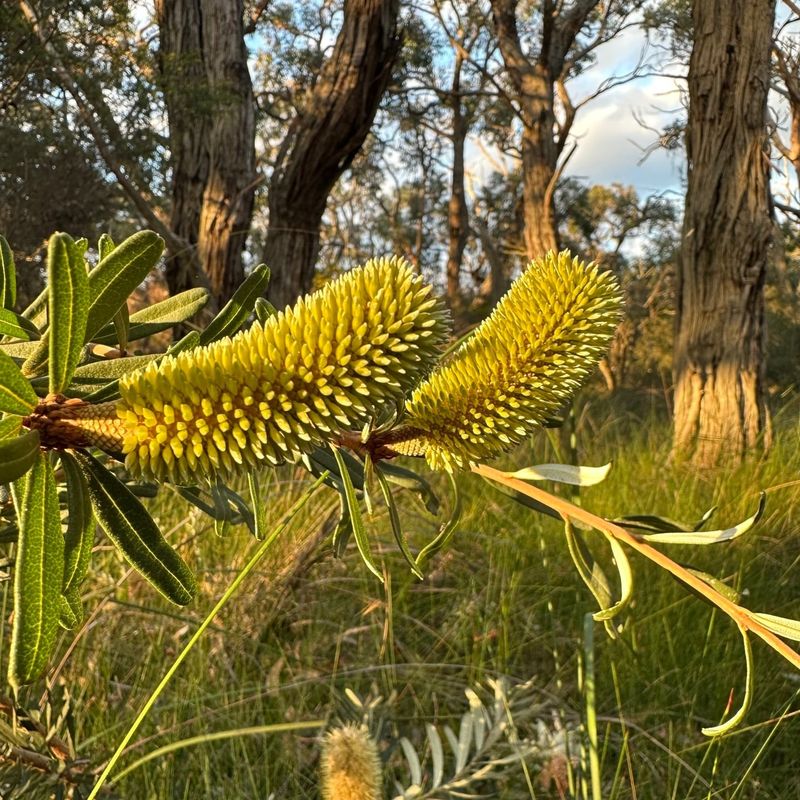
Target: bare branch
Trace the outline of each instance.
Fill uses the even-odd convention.
[[[790,206],[781,202],[777,200],[773,199],[774,206],[785,213],[797,217],[800,221],[800,208]]]

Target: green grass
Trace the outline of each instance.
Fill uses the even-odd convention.
[[[121,768],[159,747],[195,736],[234,729],[243,735],[177,750],[130,773],[106,796],[125,798],[315,798],[318,745],[314,732],[251,736],[245,728],[320,718],[336,721],[360,718],[344,695],[348,687],[363,697],[383,696],[372,723],[385,744],[405,735],[423,750],[424,722],[457,726],[466,705],[464,689],[500,675],[522,681],[535,676],[548,727],[555,716],[574,726],[583,712],[578,677],[584,614],[594,608],[570,562],[559,525],[516,504],[473,475],[460,477],[466,512],[451,546],[430,564],[428,581],[416,582],[397,553],[384,510],[368,523],[375,560],[389,578],[383,588],[361,563],[352,543],[344,560],[334,560],[320,531],[339,503],[332,491],[321,489],[195,647],[145,721],[120,763]],[[800,731],[800,678],[772,652],[756,643],[756,696],[744,728],[718,742],[708,742],[698,730],[720,720],[732,689],[738,702],[743,688],[744,662],[736,627],[649,564],[634,556],[635,598],[619,640],[608,640],[599,624],[595,631],[596,705],[603,798],[784,798],[800,795],[795,749]],[[47,702],[41,703],[41,686],[21,696],[21,706],[35,710],[96,769],[104,763],[184,644],[258,544],[241,528],[218,538],[207,521],[163,489],[152,505],[154,514],[200,577],[201,595],[187,610],[167,606],[107,548],[95,558],[96,570],[85,588],[88,619],[72,651],[67,633],[59,650],[64,658]],[[797,617],[800,557],[800,457],[795,409],[789,409],[776,420],[776,445],[769,455],[729,472],[698,473],[669,465],[669,428],[664,420],[608,413],[598,404],[579,415],[580,461],[587,464],[615,463],[607,481],[582,493],[581,503],[603,516],[649,512],[692,521],[717,504],[713,527],[729,526],[754,512],[759,489],[768,491],[767,511],[755,531],[735,543],[696,550],[670,548],[672,555],[736,584],[750,608]],[[543,765],[532,763],[533,796],[521,768],[477,788],[503,798],[560,796],[539,782]],[[275,521],[309,483],[303,475],[284,468],[267,485],[268,518]],[[40,775],[8,766],[0,776],[0,796],[51,797],[53,790]],[[435,524],[411,498],[401,497],[401,515],[413,547],[419,548],[435,534]],[[505,462],[519,466],[555,460],[551,441],[541,434]],[[402,776],[402,759],[394,752],[386,773]],[[611,563],[597,539],[592,543],[604,564]],[[303,546],[319,539],[300,559]]]

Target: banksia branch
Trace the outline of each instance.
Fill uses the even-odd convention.
[[[182,483],[216,475],[228,475],[247,466],[274,465],[293,460],[342,432],[361,426],[381,411],[399,401],[432,368],[450,331],[443,303],[430,295],[431,288],[400,258],[374,260],[326,285],[323,289],[235,337],[171,356],[120,379],[120,399],[116,404],[80,405],[31,418],[27,425],[44,430],[55,412],[58,419],[58,447],[95,446],[125,454],[126,467],[133,475]]]
[[[377,749],[366,728],[348,725],[330,731],[324,738],[321,759],[321,792],[323,800],[378,800],[381,796],[381,779],[380,762]]]
[[[523,440],[573,394],[606,350],[620,318],[622,297],[614,276],[582,262],[565,251],[533,261],[498,304],[494,311],[440,369],[414,391],[406,407],[405,428],[392,431],[375,446],[380,452],[424,456],[432,468],[450,470],[493,458]]]

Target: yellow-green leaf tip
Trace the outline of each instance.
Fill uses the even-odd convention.
[[[380,800],[382,783],[379,757],[377,747],[364,726],[346,725],[329,731],[323,741],[320,768],[321,776],[320,789],[323,800]]]
[[[121,379],[117,413],[122,424],[127,467],[132,474],[162,480],[189,482],[205,476],[226,475],[261,464],[272,465],[293,460],[343,431],[358,428],[383,409],[399,401],[433,366],[449,333],[449,318],[442,302],[431,295],[431,289],[403,259],[376,259],[339,277],[314,294],[300,299],[295,305],[233,337],[165,359]]]
[[[525,438],[572,395],[605,352],[621,316],[622,298],[618,283],[611,273],[601,271],[593,264],[586,264],[565,251],[534,260],[501,300],[493,312],[451,357],[414,391],[408,403],[405,426],[409,433],[409,440],[390,444],[394,452],[425,456],[431,468],[449,470],[498,456]]]

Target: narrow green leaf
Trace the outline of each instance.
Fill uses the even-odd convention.
[[[469,712],[465,712],[462,716],[458,740],[458,751],[456,754],[456,761],[454,773],[459,774],[464,770],[469,756],[472,738],[473,718]]]
[[[421,550],[416,559],[417,566],[421,569],[424,563],[436,553],[447,545],[454,534],[462,515],[462,502],[457,482],[452,472],[447,472],[451,486],[453,498],[453,505],[449,519],[442,524],[436,537]]]
[[[270,270],[265,264],[258,265],[236,291],[231,299],[201,334],[201,344],[206,344],[226,336],[231,336],[239,330],[253,310],[256,300],[265,293],[270,277]]]
[[[155,522],[138,499],[132,494],[128,488],[94,458],[84,451],[75,451],[74,456],[87,480],[93,508],[98,521],[106,534],[120,550],[130,564],[142,574],[151,584],[169,600],[179,605],[184,605],[190,602],[196,592],[196,581],[191,571],[182,559],[164,538]]]
[[[71,237],[63,233],[57,233],[50,237],[48,245],[48,279],[50,287],[49,306],[49,392],[62,393],[67,387],[80,358],[84,340],[89,302],[89,287],[85,261]]]
[[[142,231],[133,235],[114,248],[89,274],[89,287],[90,301],[86,324],[85,341],[91,341],[106,323],[110,322],[121,306],[157,263],[164,249],[164,241],[152,231]]]
[[[255,302],[254,309],[257,320],[262,323],[266,322],[271,317],[278,313],[277,309],[268,301],[263,297],[258,297]]]
[[[21,431],[22,418],[17,415],[5,416],[7,417],[0,418],[0,440],[11,438],[17,435]]]
[[[200,345],[200,335],[198,331],[191,331],[169,347],[166,353],[168,355],[174,355],[180,352],[193,349]]]
[[[260,541],[264,539],[267,531],[267,524],[266,504],[261,496],[258,473],[254,470],[250,470],[247,477],[248,481],[248,488],[253,515],[254,524],[254,528],[253,532],[256,539]]]
[[[339,465],[337,460],[331,456],[330,452],[322,448],[317,448],[309,454],[305,460],[309,465],[315,475],[321,475],[324,471],[328,471],[337,489],[343,489],[342,479],[339,473]],[[356,491],[363,491],[364,476],[362,463],[352,456],[349,452],[340,450],[340,454],[349,474],[350,479]]]
[[[214,506],[204,501],[201,490],[197,487],[193,487],[173,485],[169,485],[174,491],[190,503],[202,511],[213,519],[217,512]]]
[[[640,534],[640,538],[656,544],[708,545],[731,541],[750,531],[758,521],[763,513],[767,495],[761,491],[757,510],[753,515],[737,525],[727,529],[711,531],[674,531],[646,534]]]
[[[420,760],[418,755],[412,744],[406,737],[401,737],[400,744],[402,749],[407,763],[409,767],[411,781],[411,785],[408,790],[414,793],[421,793],[422,775],[422,769]]]
[[[112,319],[115,336],[118,347],[122,352],[126,352],[130,339],[130,316],[127,302],[124,302],[115,314]]]
[[[634,532],[643,531],[660,533],[667,532],[689,532],[699,530],[715,512],[716,507],[711,507],[697,523],[689,523],[655,515],[630,515],[617,518],[611,521]]]
[[[611,468],[611,462],[600,467],[591,467],[562,464],[541,464],[504,474],[518,479],[528,481],[538,481],[545,480],[583,487],[596,485],[605,479]]]
[[[629,604],[633,593],[633,575],[628,558],[621,544],[612,536],[603,532],[610,545],[615,565],[619,573],[620,585],[620,599],[611,606],[593,614],[593,620],[598,621],[610,621],[620,614]]]
[[[697,531],[701,530],[714,514],[717,510],[717,506],[713,506],[704,513],[703,515],[692,527],[693,530]]]
[[[74,587],[69,593],[60,595],[59,600],[59,623],[61,627],[67,630],[74,630],[80,625],[83,619],[83,610],[79,591]]]
[[[750,615],[756,619],[765,627],[780,637],[794,641],[800,642],[800,620],[782,617],[765,613],[750,612]]]
[[[24,361],[40,346],[38,341],[20,342],[16,341],[12,342],[7,340],[5,341],[0,341],[0,351],[8,355],[14,359]]]
[[[332,534],[332,548],[336,558],[343,558],[352,530],[352,525],[346,500],[343,491],[334,486],[338,493],[340,506],[339,511],[339,518]]]
[[[40,337],[40,332],[33,323],[10,309],[4,308],[0,308],[0,336],[7,336],[16,340],[27,341],[37,341]]]
[[[399,514],[387,480],[380,467],[376,467],[374,473],[383,494],[388,509],[392,529],[395,539],[404,558],[415,576],[422,580],[424,576],[412,554],[402,528]]]
[[[74,381],[79,384],[91,384],[101,380],[106,382],[123,376],[140,369],[163,355],[155,353],[107,359],[103,359],[82,365],[75,370]]]
[[[712,737],[719,736],[729,732],[742,722],[749,709],[752,701],[754,686],[754,677],[752,647],[747,630],[740,625],[739,629],[742,637],[746,664],[745,693],[740,708],[725,722],[715,726],[703,728],[702,733],[707,736]]]
[[[208,302],[210,296],[206,289],[196,288],[180,293],[130,315],[127,341],[135,341],[175,327],[196,315]],[[92,341],[100,344],[113,345],[117,340],[117,333],[113,326],[107,325],[93,337]],[[127,304],[122,307],[127,309]]]
[[[81,366],[76,371],[71,390],[75,395],[82,395],[85,400],[95,403],[106,402],[119,399],[119,378],[163,357],[164,354],[147,354],[138,356],[127,356],[117,359],[108,359]],[[166,352],[171,355],[189,337],[189,335]],[[99,384],[99,389],[93,387]],[[112,379],[112,375],[119,376]]]
[[[13,309],[16,301],[16,280],[15,265],[12,251],[5,237],[0,234],[0,307],[7,309]]]
[[[437,515],[440,508],[440,501],[428,481],[413,471],[388,462],[381,462],[381,469],[388,481],[418,494],[426,509],[431,515]]]
[[[61,462],[66,476],[68,521],[64,537],[64,571],[62,589],[63,595],[69,595],[79,588],[87,573],[90,562],[94,541],[95,523],[87,481],[74,458],[68,451],[61,454]]]
[[[431,788],[436,789],[441,785],[444,773],[444,753],[441,738],[436,727],[430,723],[425,724],[431,756],[432,766]]]
[[[71,395],[88,397],[95,403],[112,398],[105,396],[101,398],[100,392],[107,396],[110,391],[118,389],[117,381],[123,376],[142,368],[153,361],[161,358],[163,354],[148,354],[95,361],[79,366],[74,372],[70,386]],[[43,378],[34,378],[30,383],[41,390],[43,383]],[[108,386],[113,382],[114,386]]]
[[[21,478],[36,462],[39,451],[39,432],[31,429],[14,438],[6,438],[0,439],[0,484],[8,484]]]
[[[55,645],[60,609],[61,581],[63,573],[64,545],[59,516],[59,509],[54,472],[45,453],[39,453],[31,471],[26,477],[13,484],[12,491],[19,522],[19,529],[14,584],[15,612],[12,635],[8,677],[10,683],[15,689],[36,679],[46,668]]]
[[[363,498],[367,514],[370,518],[374,515],[374,511],[371,494],[372,487],[374,476],[374,468],[373,461],[368,453],[364,456],[363,476],[364,474],[363,491]]]
[[[130,340],[129,335],[129,311],[127,302],[124,302],[116,313],[112,319],[113,337],[112,341],[106,342],[102,342],[110,345],[116,342],[121,351],[126,351]],[[105,233],[101,235],[98,244],[98,253],[100,261],[109,256],[116,246],[109,234]],[[96,336],[94,341],[97,341]]]
[[[103,233],[98,240],[98,252],[99,260],[102,260],[109,256],[116,246],[111,236],[107,233]]]
[[[587,546],[575,529],[570,520],[564,518],[564,530],[569,553],[581,578],[594,597],[601,611],[608,609],[612,606],[612,591],[607,577]]]
[[[346,466],[340,450],[337,446],[331,443],[330,447],[338,466],[344,487],[344,494],[352,526],[352,531],[361,557],[368,569],[383,583],[383,576],[376,566],[371,555],[367,536],[354,488],[349,471]]]
[[[29,383],[22,375],[19,368],[10,356],[0,349],[0,412],[22,415],[29,415],[38,403],[38,397]]]
[[[709,585],[709,586],[732,602],[738,604],[741,599],[741,593],[718,578],[708,573],[684,564],[683,567],[692,574],[699,578]],[[689,587],[683,584],[691,592],[696,596],[705,602],[709,602],[705,596]]]
[[[240,524],[242,521],[252,533],[255,533],[255,521],[253,512],[245,500],[236,492],[231,489],[223,483],[219,483],[215,485],[218,487],[224,502],[228,510],[226,520],[233,524]]]

